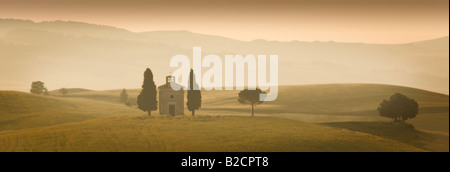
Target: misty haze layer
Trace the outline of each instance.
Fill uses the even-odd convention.
[[[227,54],[257,55],[262,54],[279,54],[279,85],[338,83],[377,83],[407,86],[448,94],[449,90],[449,41],[448,37],[414,43],[389,45],[375,44],[323,42],[280,42],[259,40],[248,42],[239,41],[222,37],[198,34],[185,31],[165,31],[137,33],[111,27],[72,22],[48,22],[36,23],[29,21],[0,19],[0,89],[28,91],[32,81],[42,80],[49,89],[57,89],[63,87],[76,87],[94,89],[139,88],[142,80],[142,73],[147,67],[151,68],[155,76],[156,85],[164,84],[165,76],[170,74],[169,62],[172,56],[178,54],[185,54],[192,58],[192,46],[201,46],[203,55],[216,54],[222,57]]]
[[[156,30],[187,30],[198,33],[223,36],[235,39],[249,41],[256,39],[287,41],[295,40],[310,41],[364,42],[369,43],[404,43],[441,37],[449,34],[449,0],[443,0],[188,0],[78,0],[74,1],[48,0],[0,0],[0,18],[9,18],[30,19],[36,21],[52,21],[56,20],[79,21],[114,26],[137,32]]]

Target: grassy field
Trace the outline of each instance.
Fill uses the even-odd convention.
[[[396,141],[364,133],[356,132],[297,121],[276,118],[260,117],[253,118],[247,117],[214,117],[210,116],[188,117],[138,117],[129,116],[92,120],[80,123],[66,124],[35,129],[28,129],[21,131],[6,131],[0,133],[0,151],[424,151],[424,150]]]
[[[322,125],[345,129],[369,134],[397,141],[420,148],[425,150],[434,151],[449,151],[449,137],[448,133],[438,132],[434,132],[422,130],[417,130],[413,125],[403,124],[397,124],[390,122],[338,122],[334,123],[325,123]]]
[[[218,91],[202,92],[202,109],[196,112],[197,117],[191,117],[189,112],[185,109],[185,116],[172,117],[159,115],[157,110],[152,117],[148,117],[134,106],[129,107],[119,103],[119,95],[122,90],[95,91],[78,89],[64,97],[54,93],[54,96],[41,96],[25,93],[0,91],[0,151],[443,151],[448,152],[449,129],[448,96],[417,89],[387,85],[365,84],[333,84],[329,85],[280,86],[278,101],[264,103],[256,107],[256,117],[250,118],[250,106],[240,105],[237,101],[237,91]],[[383,99],[387,99],[395,92],[402,93],[417,100],[421,108],[418,117],[408,121],[407,125],[393,124],[390,119],[379,117],[374,110]],[[141,90],[127,90],[129,96],[135,98]]]
[[[427,130],[449,132],[449,96],[418,89],[390,85],[370,84],[325,84],[319,85],[281,86],[279,89],[279,95],[276,101],[272,102],[265,102],[255,108],[256,115],[278,117],[316,123],[355,121],[365,122],[376,121],[389,121],[391,120],[379,116],[377,110],[378,105],[383,99],[387,99],[396,92],[404,94],[415,99],[420,105],[419,110],[420,115],[416,118],[409,121],[418,128]],[[207,112],[208,115],[224,115],[247,116],[251,109],[247,105],[242,105],[237,102],[237,96],[240,91],[202,91],[202,106],[201,111]],[[117,90],[95,91],[89,91],[70,94],[67,96],[113,103],[119,103],[119,95],[122,90]],[[126,90],[128,94],[135,100],[141,89]]]
[[[78,122],[98,118],[107,117],[130,114],[139,114],[141,111],[118,104],[107,103],[85,99],[54,97],[50,96],[34,95],[26,93],[9,91],[0,92],[0,130],[14,130],[47,126],[71,122]]]

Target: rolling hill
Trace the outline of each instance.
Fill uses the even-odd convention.
[[[92,90],[80,88],[66,88],[66,89],[68,92],[74,94],[72,93],[76,93],[87,92],[92,91]],[[60,89],[56,89],[58,90],[53,90],[49,91],[49,94],[55,96],[62,96],[62,92],[61,94]]]
[[[155,115],[148,117],[142,111],[120,104],[117,100],[121,90],[69,92],[68,97],[39,96],[20,92],[0,91],[0,151],[448,151],[448,96],[440,94],[412,88],[377,84],[329,84],[320,85],[284,86],[280,88],[279,99],[274,102],[266,102],[257,107],[256,117],[251,118],[248,106],[238,104],[236,98],[238,91],[203,91],[203,104],[196,117],[191,117],[186,109],[185,116],[174,117]],[[408,121],[409,125],[394,124],[390,120],[379,117],[372,111],[382,99],[386,99],[395,92],[400,92],[416,99],[421,106],[420,113],[417,118]],[[129,97],[136,97],[140,90],[128,90]]]
[[[376,110],[379,104],[382,100],[387,99],[393,94],[398,92],[415,99],[419,104],[419,116],[411,121],[416,127],[428,130],[447,132],[449,131],[448,123],[449,99],[448,95],[441,94],[413,88],[389,85],[375,84],[323,84],[319,85],[279,86],[279,95],[276,101],[272,102],[266,102],[256,107],[256,115],[283,117],[316,123],[333,122],[358,121],[387,121],[379,116]],[[239,91],[202,91],[202,106],[201,111],[205,111],[211,114],[224,114],[231,115],[233,114],[246,115],[250,110],[248,106],[242,105],[237,102],[237,96]],[[95,91],[76,93],[67,95],[71,97],[84,98],[94,100],[98,100],[111,103],[119,103],[119,95],[122,90],[107,90],[103,91]],[[134,102],[141,89],[128,89],[127,92]]]
[[[28,90],[29,84],[22,81],[43,80],[50,89],[60,88],[69,86],[83,88],[101,89],[136,88],[136,83],[140,83],[142,72],[149,66],[154,73],[157,85],[164,83],[164,77],[174,70],[169,67],[171,57],[177,54],[184,54],[192,57],[192,46],[201,46],[203,54],[216,54],[222,57],[226,54],[263,54],[268,55],[279,54],[279,85],[293,85],[339,83],[378,83],[408,86],[448,94],[449,82],[449,60],[448,37],[404,44],[388,45],[356,43],[324,42],[302,42],[298,41],[284,42],[257,40],[247,42],[211,35],[206,35],[184,31],[157,31],[137,33],[118,28],[106,26],[76,22],[57,21],[51,22],[36,22],[24,20],[6,19],[0,19],[0,60],[4,63],[0,63],[0,89],[12,89],[24,91]]]
[[[373,84],[322,84],[316,85],[280,86],[277,100],[273,102],[265,102],[261,105],[256,107],[256,115],[268,115],[316,123],[338,122],[359,121],[363,122],[374,121],[389,121],[388,119],[380,117],[376,109],[381,101],[388,98],[395,93],[401,93],[415,99],[419,104],[419,114],[416,118],[408,121],[418,128],[432,131],[449,132],[449,96],[424,90],[407,87],[389,85]],[[232,112],[249,113],[249,107],[237,103],[237,97],[238,91],[222,91],[220,92],[203,92],[204,99],[202,110],[211,111],[211,113],[219,114]]]
[[[248,117],[213,117],[209,116],[168,118],[159,116],[153,117],[125,116],[93,120],[77,123],[65,124],[35,129],[27,129],[19,131],[6,131],[0,132],[0,151],[158,151],[180,151],[185,152],[198,151],[202,152],[207,151],[240,151],[244,152],[251,151],[260,151],[264,152],[281,151],[293,152],[298,151],[425,151],[425,150],[396,141],[364,133],[357,132],[284,119],[261,117],[252,118]]]
[[[96,118],[107,117],[130,114],[135,114],[139,112],[135,109],[129,108],[123,105],[95,101],[83,99],[69,98],[64,98],[36,95],[26,93],[11,91],[0,91],[0,131],[5,130],[18,130],[26,128],[33,128],[59,124],[73,122],[78,122]]]

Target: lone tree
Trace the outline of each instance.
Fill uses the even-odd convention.
[[[411,99],[404,95],[399,93],[396,93],[390,97],[390,100],[383,100],[383,101],[378,108],[379,114],[380,116],[387,117],[394,119],[394,122],[404,122],[405,120],[415,118],[418,113],[418,103],[413,99]]]
[[[31,89],[30,88],[30,93],[37,94],[41,94],[45,93],[46,89],[47,91],[46,87],[45,87],[43,82],[39,81],[34,81],[36,82],[32,82]]]
[[[128,95],[125,89],[124,88],[120,94],[120,102],[125,103],[127,103],[128,97]]]
[[[239,94],[239,96],[238,101],[242,104],[248,104],[252,105],[252,118],[254,115],[254,106],[258,105],[264,102],[262,101],[260,101],[260,94],[263,93],[258,87],[256,90],[247,90],[249,89],[242,90]]]
[[[147,111],[149,116],[151,116],[151,111],[157,110],[157,104],[156,93],[157,95],[156,86],[154,82],[152,72],[148,67],[144,73],[144,79],[142,87],[143,88],[141,92],[138,96],[137,99],[138,108],[144,111],[144,112]]]
[[[65,88],[61,88],[59,91],[63,96],[64,97],[68,94],[69,90]]]
[[[195,83],[195,78],[192,68],[190,72],[189,85],[190,83],[187,95],[187,104],[188,110],[192,112],[192,116],[195,116],[195,110],[198,110],[201,106],[201,94],[200,90],[194,90],[194,86],[197,87],[197,83]]]

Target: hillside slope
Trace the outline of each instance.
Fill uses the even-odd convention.
[[[384,99],[388,99],[395,93],[401,93],[415,99],[419,103],[420,107],[421,113],[433,113],[448,112],[449,103],[449,96],[424,90],[414,88],[390,85],[376,84],[322,84],[318,85],[279,86],[278,97],[274,102],[264,102],[259,108],[269,113],[273,111],[277,113],[296,113],[319,114],[362,115],[369,115],[376,114],[376,110],[378,106]],[[237,98],[239,91],[224,91],[226,90],[216,91],[202,91],[202,104],[203,109],[209,109],[233,111],[236,106],[239,109],[246,108],[238,103]],[[119,96],[122,90],[118,89],[117,90],[89,91],[70,94],[67,96],[98,100],[114,103],[118,103]],[[130,98],[134,98],[140,93],[140,89],[126,89]]]
[[[324,84],[322,85],[314,85],[280,86],[277,100],[273,102],[266,102],[256,107],[256,115],[283,117],[297,120],[317,123],[332,122],[359,121],[390,121],[386,118],[380,117],[376,109],[383,99],[389,99],[391,95],[398,92],[415,99],[419,104],[419,115],[414,119],[407,121],[413,124],[418,128],[434,131],[449,132],[449,96],[441,94],[413,88],[389,85],[373,84]],[[202,91],[202,106],[198,112],[199,114],[236,115],[247,115],[251,112],[249,106],[239,104],[237,100],[238,91]],[[94,91],[69,94],[68,96],[102,101],[112,103],[119,103],[119,95],[122,90],[106,90],[104,91]],[[127,89],[130,99],[135,102],[136,98],[141,89]]]
[[[0,131],[5,130],[15,130],[27,128],[33,128],[65,123],[72,122],[77,122],[95,118],[106,117],[128,114],[136,113],[140,112],[138,110],[121,105],[83,99],[69,98],[62,98],[38,95],[34,95],[27,93],[8,91],[0,91]]]
[[[67,91],[69,91],[67,92],[71,94],[76,93],[87,92],[92,91],[92,90],[80,88],[66,88]],[[49,94],[55,96],[62,96],[62,92],[61,94],[60,89],[56,89],[58,90],[53,90],[49,91]]]
[[[448,151],[448,96],[417,89],[387,85],[369,84],[330,84],[326,85],[280,86],[279,100],[272,102],[266,102],[256,108],[256,117],[250,118],[250,106],[240,105],[236,100],[238,91],[202,91],[203,105],[194,118],[188,115],[175,117],[155,115],[147,118],[142,111],[119,104],[117,100],[121,90],[87,91],[69,94],[68,97],[57,97],[34,95],[20,92],[0,91],[0,151]],[[384,122],[373,110],[381,100],[389,98],[394,92],[400,92],[416,99],[422,107],[418,117],[407,122],[413,124],[416,129],[396,125],[391,122]],[[140,90],[128,90],[129,97],[136,97]],[[321,117],[326,116],[327,120],[309,119],[307,115]],[[185,109],[185,115],[190,113]],[[334,103],[340,107],[333,107]],[[433,132],[425,130],[439,131]]]
[[[0,151],[159,151],[180,151],[184,152],[201,151],[263,151],[285,151],[289,152],[298,151],[424,151],[424,150],[396,141],[368,134],[295,121],[285,119],[261,117],[214,117],[210,116],[196,117],[142,117],[124,116],[105,119],[96,119],[83,122],[46,127],[31,130],[11,131],[0,132]]]
[[[287,112],[311,113],[316,114],[328,114],[365,115],[374,114],[378,106],[384,99],[388,99],[395,93],[401,93],[416,100],[419,104],[421,113],[443,112],[448,111],[449,96],[423,90],[412,88],[399,86],[375,84],[325,84],[321,85],[287,86],[285,87],[281,87],[279,93],[279,99],[273,102],[267,102],[267,104],[276,104],[281,106]]]

